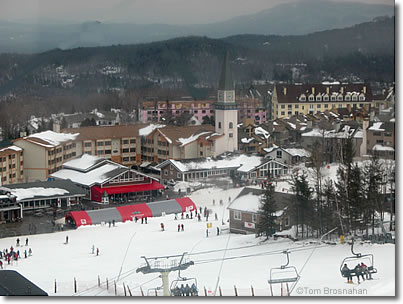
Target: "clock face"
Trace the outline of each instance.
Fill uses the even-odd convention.
[[[233,93],[232,92],[228,92],[227,95],[227,99],[232,101],[233,99]]]

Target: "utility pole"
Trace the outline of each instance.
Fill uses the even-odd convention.
[[[156,257],[152,257],[148,258],[144,256],[140,257],[145,260],[145,264],[137,269],[135,273],[142,272],[143,274],[154,273],[161,273],[161,275],[163,286],[163,296],[170,296],[169,279],[169,273],[173,271],[179,271],[187,269],[189,266],[194,265],[194,261],[185,261],[185,256],[188,252],[185,252],[181,255],[166,256]],[[174,258],[180,258],[178,263],[176,259],[170,261],[169,264],[167,260]]]

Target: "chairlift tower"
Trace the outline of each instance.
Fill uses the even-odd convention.
[[[175,271],[179,271],[186,270],[189,266],[194,265],[194,261],[188,261],[184,258],[187,252],[185,252],[181,255],[165,256],[156,257],[152,257],[148,258],[144,256],[140,257],[145,260],[145,264],[140,267],[136,269],[136,273],[142,272],[143,274],[154,273],[161,273],[161,275],[163,286],[163,296],[170,296],[169,283],[169,273]]]

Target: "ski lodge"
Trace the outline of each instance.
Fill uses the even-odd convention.
[[[113,203],[124,203],[148,200],[158,195],[158,190],[164,189],[164,186],[159,183],[157,178],[139,172],[109,160],[85,154],[82,157],[68,161],[63,165],[63,169],[52,174],[51,177],[56,179],[69,180],[85,190],[87,196],[90,200],[106,204]]]

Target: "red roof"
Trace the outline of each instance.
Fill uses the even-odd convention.
[[[164,186],[152,179],[152,183],[148,184],[140,184],[121,186],[115,186],[102,188],[98,186],[95,186],[91,187],[92,199],[99,202],[104,192],[106,191],[108,195],[123,193],[140,192],[154,190],[164,189]]]

